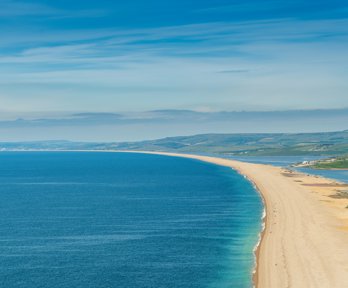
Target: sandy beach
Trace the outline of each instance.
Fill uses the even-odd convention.
[[[254,164],[212,157],[183,154],[145,152],[147,153],[190,158],[233,168],[248,178],[255,184],[262,196],[266,208],[265,226],[260,244],[256,252],[257,258],[257,265],[254,280],[256,288],[281,288],[285,287],[304,288],[316,287],[325,288],[339,288],[348,287],[348,199],[343,197],[340,191],[348,190],[348,185],[342,184],[329,179],[302,174],[285,169],[268,165]]]

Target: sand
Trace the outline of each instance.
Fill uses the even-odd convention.
[[[348,190],[348,186],[329,179],[297,173],[281,168],[268,165],[254,164],[212,157],[183,154],[145,152],[170,156],[191,158],[233,168],[250,179],[257,187],[264,201],[266,212],[265,225],[260,244],[256,252],[257,260],[256,272],[254,276],[254,283],[257,288],[281,288],[285,287],[304,288],[318,287],[323,288],[343,288],[348,286],[348,199],[341,197],[339,191]]]

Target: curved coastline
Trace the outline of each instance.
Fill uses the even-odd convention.
[[[265,232],[267,225],[267,204],[263,195],[262,191],[258,188],[257,184],[244,173],[235,167],[229,165],[225,165],[221,163],[217,163],[216,161],[220,162],[222,160],[231,161],[233,160],[229,160],[221,158],[188,154],[184,154],[164,152],[140,151],[134,151],[115,151],[114,152],[150,154],[158,155],[175,157],[188,158],[198,160],[209,163],[222,166],[226,166],[231,168],[237,172],[245,178],[250,182],[251,182],[254,188],[258,193],[264,206],[262,216],[261,222],[262,227],[260,233],[259,231],[258,240],[254,247],[253,251],[255,260],[254,265],[252,269],[252,278],[253,288],[257,288],[259,287],[258,283],[259,275],[258,269],[259,265],[259,257],[261,244],[263,240],[263,236]]]
[[[263,240],[265,231],[267,224],[267,204],[264,198],[262,193],[254,182],[246,176],[245,175],[243,176],[249,180],[253,185],[255,189],[259,194],[261,198],[263,205],[263,212],[261,222],[262,220],[262,227],[260,232],[259,233],[258,237],[259,237],[253,251],[254,255],[255,261],[252,273],[252,276],[253,288],[257,288],[258,278],[259,255],[261,244]]]
[[[260,240],[255,247],[254,252],[256,259],[256,265],[253,277],[254,287],[259,288],[306,287],[335,288],[348,287],[347,271],[348,247],[348,199],[336,199],[332,196],[342,184],[333,180],[295,172],[283,168],[262,164],[255,164],[214,157],[175,153],[140,151],[113,151],[117,152],[140,153],[189,158],[232,168],[252,182],[261,196],[264,206],[263,228],[260,234]]]
[[[55,152],[112,152],[153,154],[194,159],[218,165],[232,168],[252,182],[261,196],[265,208],[263,229],[260,234],[260,242],[255,246],[256,268],[253,276],[254,288],[281,288],[285,287],[308,288],[336,288],[348,287],[348,198],[336,197],[341,190],[348,188],[348,184],[343,184],[334,180],[306,174],[270,165],[250,163],[216,157],[202,156],[190,154],[144,151],[106,150],[60,150]],[[42,152],[42,150],[31,150],[37,152]]]

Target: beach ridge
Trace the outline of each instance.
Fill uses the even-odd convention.
[[[348,287],[348,208],[348,199],[337,198],[333,197],[343,184],[330,179],[295,172],[282,168],[269,165],[249,163],[215,157],[162,152],[134,151],[114,151],[121,152],[144,153],[189,158],[232,168],[247,178],[253,183],[263,199],[265,212],[264,217],[264,226],[259,243],[254,252],[256,257],[256,268],[253,276],[254,286],[260,288],[304,287],[337,288]]]
[[[231,168],[238,172],[252,182],[259,193],[264,204],[263,229],[260,233],[260,238],[254,250],[256,266],[252,276],[254,287],[259,288],[281,288],[285,287],[304,288],[337,288],[348,287],[348,197],[342,197],[342,193],[348,189],[348,184],[314,175],[310,175],[275,166],[263,164],[257,164],[209,156],[163,152],[124,150],[59,150],[58,152],[74,152],[135,153],[160,155],[193,159]]]

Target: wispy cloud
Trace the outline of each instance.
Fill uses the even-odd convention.
[[[339,107],[346,103],[347,79],[347,65],[342,59],[348,58],[348,17],[315,19],[296,17],[275,19],[276,14],[262,19],[256,17],[243,20],[213,21],[166,25],[162,23],[144,28],[138,26],[121,28],[113,23],[109,25],[82,25],[76,20],[72,28],[70,20],[62,26],[48,20],[46,25],[38,24],[36,20],[26,27],[14,25],[2,28],[0,43],[0,99],[4,108],[21,110],[37,108],[44,110],[65,109],[79,107],[83,110],[132,110],[156,109],[166,107],[177,107],[211,106],[212,102],[217,108],[226,107],[232,109],[250,109],[256,106],[272,109],[287,108]],[[39,16],[39,22],[47,17],[86,17],[103,11],[99,9],[88,10],[59,8],[38,2],[0,1],[0,17],[16,17]],[[254,11],[262,9],[274,10],[287,5],[293,7],[289,1],[265,1],[253,8],[255,1],[249,1],[225,7],[205,7],[207,14],[220,9]]]
[[[274,51],[283,45],[287,45],[295,47],[328,46],[344,44],[348,41],[348,20],[304,21],[297,21],[289,19],[278,19],[280,20],[233,23],[212,23],[148,29],[122,30],[99,30],[93,31],[85,30],[69,31],[65,37],[63,31],[57,33],[55,38],[50,35],[47,39],[43,36],[39,37],[37,33],[32,33],[32,38],[11,37],[4,37],[10,42],[6,45],[15,45],[10,39],[19,38],[27,42],[23,49],[16,52],[4,53],[0,58],[0,63],[7,64],[25,64],[32,63],[53,66],[59,64],[70,63],[70,69],[75,65],[90,65],[107,66],[111,63],[129,63],[132,58],[134,62],[151,60],[155,57],[184,57],[207,58],[235,57],[254,60],[255,58],[270,57],[275,58],[279,54]],[[30,47],[32,42],[36,43],[35,47]]]
[[[209,51],[209,47],[222,44],[224,49],[236,46],[251,43],[270,42],[275,43],[292,42],[303,43],[314,42],[347,41],[348,36],[347,19],[318,21],[314,20],[300,21],[292,19],[276,19],[278,20],[260,21],[251,21],[235,23],[212,23],[155,28],[123,30],[113,29],[87,30],[69,30],[64,36],[64,31],[55,31],[53,35],[46,33],[32,31],[21,40],[25,44],[36,43],[35,48],[23,49],[25,51],[20,51],[22,55],[31,54],[36,51],[45,53],[50,51],[65,50],[73,50],[78,51],[78,48],[89,47],[95,49],[97,48],[110,54],[131,46],[140,51],[144,48],[150,48],[168,50],[177,50],[181,47],[200,47],[205,48]],[[7,37],[5,30],[5,36],[2,40],[2,45],[13,45],[19,43],[12,37]],[[195,54],[188,51],[177,51],[177,54]],[[10,31],[15,36],[19,36],[20,32]],[[79,46],[75,44],[83,41],[85,46]],[[76,49],[70,49],[67,44],[75,46]],[[39,47],[43,45],[48,44],[49,46]]]

